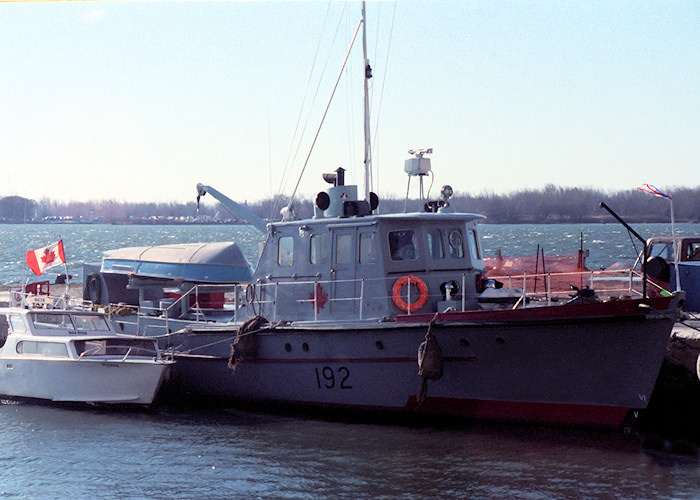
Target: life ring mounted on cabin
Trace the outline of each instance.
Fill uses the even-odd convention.
[[[400,309],[406,312],[413,312],[419,310],[427,303],[428,297],[428,288],[424,281],[419,277],[412,275],[405,275],[398,279],[394,284],[392,288],[392,298],[396,306]],[[419,292],[418,300],[410,303],[410,304],[403,299],[401,295],[401,291],[405,285],[411,286],[409,285],[414,284],[417,288]]]

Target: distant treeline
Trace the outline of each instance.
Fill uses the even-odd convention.
[[[541,190],[524,190],[507,194],[483,194],[475,195],[457,192],[450,202],[456,211],[484,214],[488,223],[534,223],[613,222],[612,217],[600,207],[600,202],[604,202],[617,213],[630,222],[667,222],[670,218],[670,202],[635,189],[611,193],[596,189],[570,188],[548,185]],[[44,199],[39,202],[16,196],[0,198],[0,221],[14,223],[52,221],[71,221],[115,223],[154,221],[171,222],[190,222],[208,220],[235,222],[235,217],[220,205],[202,204],[198,212],[196,202],[180,203],[137,203],[112,200],[62,202]],[[700,222],[700,187],[672,189],[675,217],[678,222]],[[280,209],[288,204],[286,199],[274,200],[268,199],[246,205],[263,218],[279,219]],[[419,205],[418,201],[393,198],[380,198],[379,213],[392,213],[416,211]],[[294,204],[295,216],[302,218],[313,216],[313,199],[297,199]]]

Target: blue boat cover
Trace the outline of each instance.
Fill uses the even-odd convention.
[[[177,244],[146,247],[131,247],[107,251],[103,256],[101,272],[132,275],[140,277],[179,280],[197,283],[239,283],[252,280],[253,269],[236,243],[232,242]]]

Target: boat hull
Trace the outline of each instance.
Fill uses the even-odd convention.
[[[190,353],[179,355],[173,381],[175,392],[240,400],[286,402],[296,404],[447,415],[500,420],[611,427],[620,427],[629,409],[645,409],[659,372],[673,324],[673,315],[641,313],[636,305],[626,312],[618,306],[603,315],[591,314],[592,308],[564,309],[548,314],[544,307],[534,313],[508,313],[470,319],[467,312],[457,316],[440,316],[431,328],[443,353],[444,373],[439,380],[429,380],[425,400],[418,404],[419,386],[417,354],[429,327],[421,318],[399,318],[398,322],[313,325],[269,328],[255,334],[255,354],[238,362],[235,372],[229,368],[228,350],[235,331],[221,327],[194,329],[183,340]]]
[[[122,404],[151,404],[155,398],[170,369],[170,363],[155,363],[151,360],[146,362],[114,360],[35,359],[19,358],[2,358],[0,362],[0,393],[6,396],[64,402]]]

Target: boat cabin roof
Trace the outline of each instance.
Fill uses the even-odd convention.
[[[464,213],[445,213],[415,212],[413,213],[398,213],[371,215],[360,217],[315,218],[288,222],[278,222],[270,223],[268,226],[273,233],[277,228],[292,227],[300,227],[312,225],[323,225],[331,227],[339,224],[354,225],[358,226],[374,224],[380,222],[388,222],[392,223],[399,222],[435,221],[444,221],[446,220],[468,222],[484,220],[486,217],[480,214]]]

